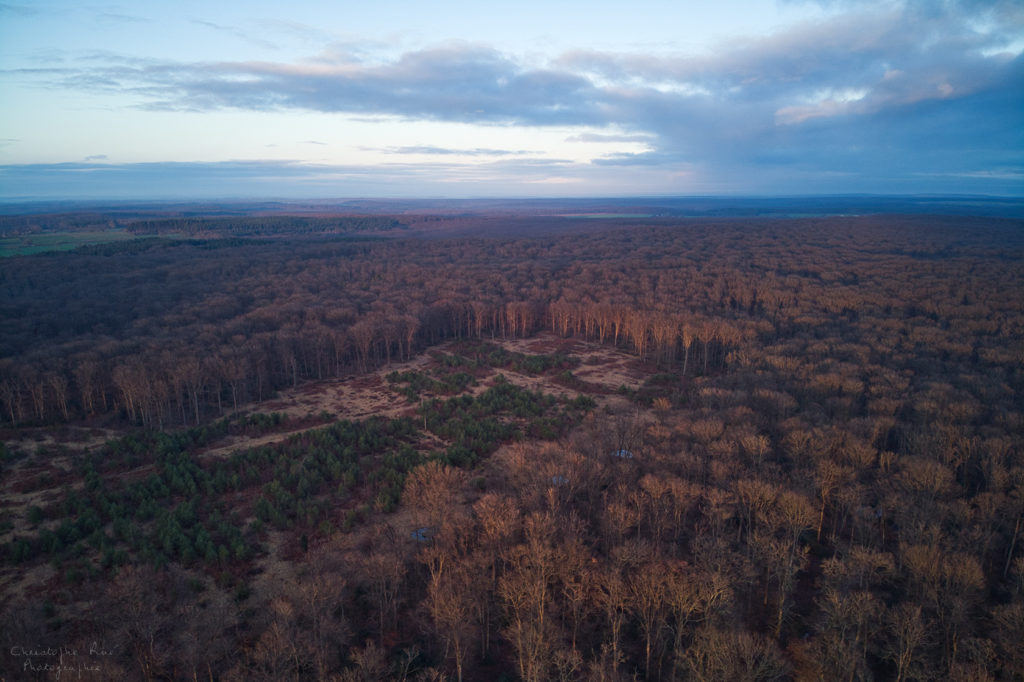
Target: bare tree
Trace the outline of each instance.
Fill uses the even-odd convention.
[[[450,570],[433,575],[427,587],[425,603],[437,634],[444,643],[444,658],[453,660],[457,681],[462,682],[467,653],[473,646],[472,638],[476,633],[472,621],[473,607],[471,595],[476,577],[467,563],[454,564]]]
[[[547,617],[551,597],[552,581],[557,571],[556,554],[552,546],[553,534],[553,521],[548,515],[534,514],[526,518],[524,525],[525,533],[524,543],[511,548],[506,554],[507,570],[499,580],[499,591],[508,621],[506,633],[516,652],[520,676],[528,682],[536,682],[546,678],[554,643],[553,638],[554,623]]]
[[[457,504],[466,476],[464,471],[441,463],[435,460],[418,467],[408,474],[402,499],[419,512],[421,524],[438,531],[449,517],[459,513]]]
[[[652,658],[659,647],[661,636],[666,625],[667,605],[666,595],[668,591],[665,566],[659,563],[648,563],[641,566],[638,570],[631,573],[627,581],[629,587],[631,608],[640,626],[644,643],[644,679],[652,679]]]
[[[738,682],[770,682],[787,679],[791,668],[774,643],[762,637],[740,630],[720,630],[712,628],[701,628],[692,644],[683,654],[692,679],[702,682],[716,682],[722,680],[730,680]]]
[[[886,615],[886,621],[888,636],[888,644],[886,648],[886,656],[896,667],[896,682],[915,676],[923,663],[920,655],[927,638],[926,625],[922,619],[920,606],[907,602],[903,602],[892,608]]]

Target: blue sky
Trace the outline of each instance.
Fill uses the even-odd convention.
[[[428,2],[185,1],[141,0],[121,5],[64,0],[0,1],[0,198],[269,198],[391,196],[573,196],[866,193],[937,193],[1024,195],[1024,4],[1016,0],[915,2],[726,0],[711,2]]]

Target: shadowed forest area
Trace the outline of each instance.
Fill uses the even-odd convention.
[[[54,679],[55,666],[73,666],[84,680],[1020,680],[1024,666],[1024,221],[994,217],[899,214],[792,218],[656,215],[641,206],[611,214],[599,205],[573,213],[371,212],[334,216],[90,214],[0,217],[14,256],[0,260],[0,668],[11,679]],[[38,254],[41,236],[54,233],[89,235]]]

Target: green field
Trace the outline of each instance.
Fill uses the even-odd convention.
[[[39,233],[15,237],[0,238],[0,257],[8,257],[34,254],[53,251],[64,251],[87,245],[130,240],[138,238],[127,230],[108,230],[61,232],[53,232]]]

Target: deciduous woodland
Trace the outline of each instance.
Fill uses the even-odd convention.
[[[197,680],[1018,680],[1024,677],[1024,227],[1020,220],[925,215],[749,219],[402,216],[111,220],[120,241],[0,260],[0,506],[0,671],[10,679],[53,679],[46,648],[78,650],[84,679]]]

